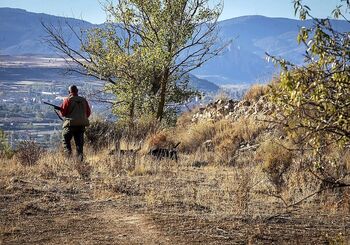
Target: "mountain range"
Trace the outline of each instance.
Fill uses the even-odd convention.
[[[298,45],[296,39],[298,31],[301,26],[309,26],[312,21],[307,21],[303,22],[298,20],[283,18],[272,18],[261,16],[243,16],[219,22],[219,27],[218,40],[223,43],[232,40],[222,54],[212,59],[201,67],[193,71],[193,74],[200,78],[204,78],[217,84],[248,84],[260,82],[265,82],[271,79],[272,75],[275,70],[274,66],[266,61],[266,52],[275,56],[279,56],[296,63],[302,63],[304,47]],[[47,45],[44,41],[47,35],[40,22],[51,24],[58,27],[58,23],[62,23],[62,33],[70,40],[71,44],[77,48],[79,47],[79,42],[70,34],[68,26],[63,23],[68,23],[78,30],[81,28],[85,29],[93,27],[94,25],[86,21],[70,18],[59,17],[45,14],[32,13],[20,9],[4,8],[0,8],[0,55],[27,55],[50,56],[56,55],[55,51]],[[350,24],[345,21],[333,21],[333,25],[337,30],[344,31],[350,31]]]

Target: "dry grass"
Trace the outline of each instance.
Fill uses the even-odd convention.
[[[270,140],[267,140],[261,144],[257,151],[256,158],[257,162],[262,162],[262,169],[267,175],[269,179],[276,188],[279,193],[285,184],[285,180],[284,176],[289,169],[292,164],[293,158],[293,152],[287,149],[287,145],[286,142],[278,142]]]
[[[259,100],[260,98],[268,93],[269,89],[268,85],[254,84],[246,93],[243,99],[249,101],[255,102]]]
[[[192,124],[193,114],[198,112],[199,108],[198,106],[198,108],[194,108],[193,110],[186,112],[182,113],[180,117],[178,119],[176,123],[176,127],[179,128],[185,128]]]
[[[107,148],[96,151],[87,147],[86,154],[86,162],[80,163],[70,159],[66,159],[60,152],[43,153],[35,165],[27,166],[22,166],[16,158],[9,160],[2,160],[2,174],[8,176],[25,176],[30,178],[59,179],[80,179],[84,181],[90,181],[94,187],[94,196],[99,196],[99,190],[109,196],[117,195],[136,196],[143,198],[140,202],[150,208],[162,209],[185,210],[189,212],[197,212],[220,213],[242,215],[248,214],[260,215],[275,212],[281,208],[298,201],[318,190],[321,185],[321,181],[316,179],[305,166],[310,166],[304,161],[308,158],[308,154],[295,154],[285,148],[294,148],[285,140],[275,139],[282,134],[267,130],[268,126],[264,123],[255,120],[251,117],[243,117],[236,121],[201,122],[184,127],[171,129],[152,134],[148,137],[144,145],[153,146],[168,147],[176,140],[181,140],[180,158],[178,162],[167,160],[159,161],[142,152],[131,155],[109,155]],[[349,195],[348,191],[339,192],[331,191],[326,193],[322,193],[309,199],[311,206],[316,202],[325,203],[325,199],[318,198],[323,195],[327,196],[328,204],[336,209],[349,210],[349,205],[342,199]],[[349,168],[349,150],[335,148],[329,150],[328,159],[333,161],[340,160],[339,168],[331,173],[346,174]],[[207,140],[212,140],[214,147],[212,152],[205,149],[201,145]],[[125,138],[125,147],[136,147],[134,142],[127,142]],[[344,176],[345,180],[349,180],[348,176]]]
[[[262,149],[269,151],[268,155],[253,164],[233,167],[215,164],[216,159],[212,152],[199,151],[189,154],[181,154],[179,162],[168,160],[158,161],[150,157],[140,154],[133,156],[109,156],[107,150],[96,153],[87,151],[86,161],[85,165],[79,165],[75,161],[65,158],[59,153],[46,153],[34,166],[24,166],[18,163],[15,159],[1,163],[1,177],[3,185],[9,190],[16,190],[19,179],[23,179],[23,185],[34,185],[39,180],[43,180],[45,184],[43,190],[52,189],[56,191],[45,195],[42,199],[38,199],[38,193],[34,199],[26,199],[17,209],[24,215],[35,213],[37,219],[49,212],[50,208],[59,207],[43,200],[60,200],[60,206],[70,210],[80,210],[83,216],[75,217],[92,226],[96,219],[90,221],[82,218],[100,207],[95,205],[112,205],[114,215],[130,210],[134,214],[140,212],[155,213],[156,220],[160,219],[165,214],[169,216],[169,220],[161,226],[166,227],[173,223],[172,232],[181,232],[181,224],[188,219],[193,220],[194,229],[205,229],[200,227],[210,221],[210,227],[217,227],[229,231],[238,229],[233,227],[222,228],[229,223],[238,221],[225,220],[229,217],[241,217],[248,222],[261,222],[262,227],[266,226],[264,219],[280,213],[288,212],[286,205],[297,201],[313,192],[319,185],[311,175],[295,165],[291,165],[289,171],[285,171],[285,187],[280,192],[276,192],[267,172],[273,170],[272,166],[278,170],[277,163],[273,162],[274,152],[278,157],[282,153],[278,147],[270,150],[267,143],[258,150],[262,155]],[[307,214],[321,210],[332,212],[334,216],[340,213],[349,215],[350,210],[345,199],[350,197],[349,192],[345,191],[341,197],[335,192],[323,193],[310,199],[298,206],[308,210]],[[265,232],[262,230],[249,229],[242,235],[256,241],[262,241],[254,237]],[[280,223],[278,229],[285,232],[279,233],[271,226],[271,238],[288,235],[284,230],[284,223]],[[63,203],[67,199],[69,194],[73,200],[81,198],[81,204]],[[20,238],[16,229],[9,227],[4,232]],[[196,161],[206,161],[210,163],[206,166],[196,167],[191,165]],[[337,240],[338,227],[333,233],[328,231],[330,241]],[[88,210],[83,209],[87,202],[87,194],[91,199]],[[13,227],[17,227],[22,230],[27,228],[14,223]],[[187,242],[197,241],[197,238],[188,238]],[[123,218],[119,218],[118,222],[125,226]],[[182,217],[175,226],[176,217]],[[346,239],[348,236],[339,236],[339,239]],[[57,193],[62,193],[63,197],[57,197]],[[104,212],[95,214],[99,218]],[[97,228],[94,228],[95,232],[103,232]],[[121,228],[112,229],[119,233]],[[210,234],[214,231],[202,231]],[[120,207],[121,211],[117,211],[116,207]],[[44,215],[43,220],[49,219]],[[268,163],[259,163],[264,160]],[[51,182],[56,184],[50,187]],[[300,224],[298,220],[295,225]]]
[[[177,128],[172,137],[176,137],[182,143],[179,145],[179,149],[184,152],[194,152],[198,150],[206,140],[208,140],[212,139],[215,133],[215,125],[213,122],[207,121],[200,121],[200,122],[192,124],[187,127],[181,127]]]
[[[213,163],[218,164],[230,164],[235,157],[237,151],[242,145],[245,146],[255,144],[256,139],[267,127],[266,123],[259,122],[250,117],[242,117],[235,121],[223,119],[219,121],[201,121],[187,125],[187,127],[178,127],[168,134],[182,142],[179,148],[182,152],[184,152],[193,154],[197,152],[201,154],[211,154],[205,151],[214,151],[215,159]],[[205,143],[209,143],[213,146],[209,147]]]
[[[217,152],[221,159],[216,159],[222,163],[224,162],[229,163],[236,155],[237,150],[243,145],[252,145],[256,143],[255,139],[263,129],[267,127],[262,123],[258,122],[249,117],[247,118],[242,117],[238,121],[232,122],[225,120],[219,121],[216,125],[215,129],[216,135],[212,138],[215,146],[215,152]]]
[[[10,176],[25,176],[30,178],[59,179],[75,179],[88,180],[94,183],[95,196],[103,196],[105,192],[109,195],[134,195],[143,197],[144,205],[154,208],[179,210],[184,209],[190,212],[208,212],[213,214],[220,213],[240,215],[261,215],[274,212],[285,205],[298,201],[318,188],[319,184],[312,175],[296,164],[292,165],[292,155],[278,144],[267,141],[257,149],[256,164],[237,167],[227,167],[214,164],[217,159],[209,152],[199,152],[181,157],[179,162],[169,160],[157,161],[151,157],[140,155],[132,156],[109,156],[104,153],[88,155],[84,164],[64,158],[60,153],[46,153],[36,165],[24,167],[15,160],[2,165],[2,172]],[[335,192],[331,192],[326,195],[333,197],[333,205],[338,201],[337,207],[347,211],[346,202],[338,202],[343,199]],[[206,167],[191,167],[195,161],[205,161],[209,163]],[[345,197],[350,192],[344,192]],[[99,190],[103,193],[98,195]]]

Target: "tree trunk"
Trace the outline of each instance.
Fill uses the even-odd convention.
[[[162,77],[160,90],[160,94],[158,106],[157,113],[156,117],[158,121],[162,121],[164,114],[164,110],[166,98],[166,94],[167,92],[166,90],[169,77],[169,69],[166,69],[163,76]]]
[[[133,94],[132,98],[133,98],[130,105],[129,110],[129,125],[130,129],[133,129],[134,128],[134,124],[135,108],[135,97]]]

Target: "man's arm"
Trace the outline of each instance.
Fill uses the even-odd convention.
[[[61,110],[60,111],[62,116],[65,117],[68,113],[69,99],[67,98],[65,98],[61,106]]]

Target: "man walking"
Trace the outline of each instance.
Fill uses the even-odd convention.
[[[91,114],[91,110],[87,101],[84,97],[78,96],[78,89],[75,85],[69,86],[69,97],[65,98],[61,106],[61,113],[64,118],[63,129],[62,133],[64,150],[67,155],[71,156],[72,152],[71,141],[73,137],[75,142],[78,157],[80,161],[83,161],[83,154],[84,136],[85,126],[89,126],[89,122],[88,118]]]

